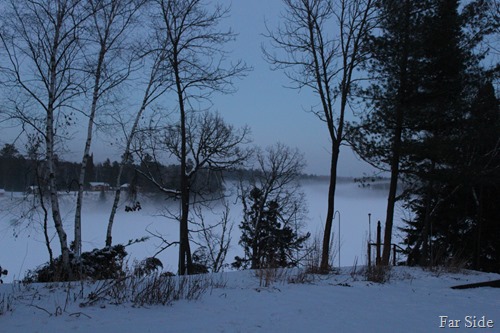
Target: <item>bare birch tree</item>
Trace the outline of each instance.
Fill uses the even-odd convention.
[[[329,248],[335,209],[335,198],[337,167],[341,147],[345,137],[345,116],[356,80],[354,74],[355,70],[363,59],[361,46],[365,37],[373,26],[374,0],[343,0],[339,1],[323,0],[283,0],[285,9],[280,26],[273,31],[269,27],[267,34],[271,48],[263,48],[265,57],[275,70],[283,70],[296,89],[309,88],[319,98],[320,106],[310,110],[326,125],[331,141],[330,181],[328,195],[328,204],[322,249],[321,271],[328,271]],[[283,51],[280,53],[271,52],[271,49]]]
[[[83,202],[83,193],[87,163],[88,163],[98,109],[103,108],[101,101],[102,97],[108,95],[129,77],[131,66],[131,53],[132,45],[129,35],[138,11],[146,0],[125,0],[121,1],[111,0],[87,0],[87,5],[91,15],[87,25],[86,41],[88,53],[84,67],[92,82],[90,104],[88,113],[87,132],[78,181],[78,191],[75,215],[74,242],[74,252],[78,259],[81,253],[81,214]]]
[[[119,165],[119,169],[115,184],[116,190],[108,222],[105,242],[107,247],[112,247],[112,232],[115,218],[121,195],[121,179],[124,168],[132,155],[132,144],[138,132],[141,119],[149,106],[161,97],[172,86],[171,75],[171,70],[168,62],[168,58],[170,41],[164,36],[158,33],[158,30],[153,26],[149,36],[141,46],[137,56],[145,63],[143,69],[148,75],[139,81],[144,88],[142,98],[137,110],[130,119],[125,120],[118,114],[112,117],[113,121],[120,124],[125,140],[122,157]]]
[[[12,116],[22,122],[23,126],[33,126],[35,130],[43,136],[45,147],[45,163],[47,170],[52,218],[59,238],[62,260],[62,278],[71,277],[70,260],[70,252],[59,206],[58,191],[56,180],[56,141],[61,138],[62,126],[72,122],[72,101],[82,93],[83,80],[78,70],[81,59],[81,46],[80,39],[82,24],[88,17],[82,7],[82,1],[74,0],[62,0],[40,1],[28,0],[19,2],[12,0],[2,19],[4,24],[0,36],[6,57],[5,66],[2,70],[6,84],[12,89],[11,99],[13,112]]]

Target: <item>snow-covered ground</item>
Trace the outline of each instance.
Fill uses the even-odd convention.
[[[472,282],[499,279],[500,275],[472,272],[452,273],[444,272],[436,273],[424,271],[417,268],[397,267],[392,269],[390,282],[379,284],[366,281],[363,276],[351,274],[353,268],[343,268],[341,274],[309,277],[306,283],[289,283],[298,274],[294,272],[281,273],[270,286],[264,286],[257,271],[228,272],[214,278],[225,286],[210,289],[197,300],[179,300],[168,306],[152,305],[133,307],[131,303],[113,305],[109,299],[84,308],[79,305],[95,287],[86,286],[82,299],[76,296],[80,290],[78,283],[69,289],[63,285],[49,287],[41,285],[24,286],[5,284],[0,286],[0,301],[8,302],[13,309],[0,316],[0,332],[104,332],[108,333],[145,332],[329,332],[424,332],[458,331],[500,332],[500,289],[488,288],[453,290],[450,286]],[[458,328],[449,328],[450,320],[457,324]]]
[[[339,184],[336,202],[337,213],[334,224],[334,248],[338,249],[338,224],[340,219],[340,257],[341,273],[328,276],[310,276],[301,283],[289,283],[300,278],[298,271],[279,273],[269,286],[262,282],[262,272],[247,271],[227,272],[209,277],[220,284],[210,288],[197,300],[178,300],[167,306],[155,305],[135,306],[129,299],[118,305],[109,297],[90,306],[80,307],[80,303],[88,301],[90,293],[103,286],[86,284],[82,290],[79,284],[34,285],[25,286],[18,282],[27,271],[47,261],[48,256],[41,231],[40,216],[30,216],[31,223],[14,223],[22,214],[26,214],[26,207],[8,193],[0,199],[0,264],[10,272],[0,289],[0,332],[210,332],[418,332],[459,331],[500,332],[500,289],[484,288],[461,290],[449,289],[453,285],[498,279],[500,275],[472,272],[452,273],[423,271],[417,268],[397,267],[392,270],[389,282],[385,284],[369,283],[359,271],[365,263],[366,244],[369,229],[368,214],[371,214],[371,232],[374,239],[376,220],[382,220],[385,212],[386,192],[378,190],[361,189],[352,184]],[[124,213],[125,202],[121,204],[114,227],[114,243],[122,243],[148,235],[148,231],[161,234],[167,240],[176,240],[178,232],[177,225],[160,214],[161,203],[143,200],[141,212]],[[85,199],[83,227],[84,250],[103,247],[111,197],[102,203],[94,192]],[[321,232],[325,217],[327,184],[322,182],[306,182],[303,187],[309,210],[304,231],[310,231],[313,235]],[[153,239],[127,247],[130,262],[153,255],[158,250],[159,240]],[[236,203],[230,210],[235,225],[228,262],[243,252],[238,245],[239,233],[237,226],[241,218],[241,207]],[[73,194],[68,194],[62,199],[68,239],[72,239]],[[172,248],[159,255],[166,271],[176,271],[176,249]],[[51,227],[52,246],[57,256],[57,239]],[[356,262],[358,257],[357,274],[351,274],[354,269],[348,267]],[[333,264],[339,265],[338,252]],[[457,324],[458,328],[449,328],[450,323]]]

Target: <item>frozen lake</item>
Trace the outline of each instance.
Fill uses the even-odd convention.
[[[337,252],[333,265],[352,266],[357,258],[358,265],[366,263],[366,245],[369,227],[368,214],[371,213],[371,223],[372,239],[374,239],[377,220],[384,221],[387,196],[386,191],[363,188],[354,183],[338,183],[336,198],[336,215],[333,228],[334,248],[338,253],[339,245],[339,220],[340,222],[340,260]],[[9,275],[2,279],[6,282],[22,278],[28,269],[32,269],[49,260],[42,231],[41,216],[35,213],[30,218],[30,223],[26,222],[19,224],[13,222],[26,213],[27,202],[21,204],[15,194],[6,193],[0,200],[0,265],[9,271]],[[147,230],[160,234],[169,241],[176,241],[178,236],[177,222],[167,218],[161,214],[162,202],[142,199],[142,210],[129,213],[124,211],[125,201],[121,205],[115,220],[113,238],[114,244],[123,243],[149,235]],[[100,201],[97,193],[88,193],[85,200],[82,230],[83,250],[87,251],[104,246],[106,228],[113,194],[109,193],[105,202]],[[326,212],[328,183],[323,181],[302,181],[302,189],[306,198],[309,212],[304,224],[304,232],[309,231],[313,236],[322,233]],[[240,234],[238,226],[241,220],[241,205],[232,198],[230,215],[234,224],[231,246],[226,259],[230,264],[236,255],[243,255],[243,250],[238,244]],[[130,263],[135,259],[140,260],[156,253],[161,242],[154,237],[145,242],[132,245],[127,248]],[[66,230],[69,239],[73,240],[74,198],[73,192],[63,196],[61,200],[63,217],[67,221]],[[178,252],[176,247],[172,247],[157,256],[163,262],[164,270],[176,272]],[[58,255],[58,240],[52,225],[50,231],[54,255]],[[395,229],[395,242],[400,240]],[[196,245],[192,243],[192,250],[196,250]],[[396,226],[400,222],[396,218]],[[401,216],[401,211],[395,213]]]

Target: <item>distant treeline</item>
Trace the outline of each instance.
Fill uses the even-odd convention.
[[[24,192],[39,186],[44,188],[46,176],[41,172],[44,161],[25,156],[12,144],[5,144],[0,151],[0,188],[10,192]],[[179,188],[179,165],[162,165],[156,162],[146,160],[139,163],[131,162],[125,165],[121,178],[121,185],[128,184],[143,192],[159,192],[159,188],[141,175],[150,173],[164,180],[164,185],[169,188],[175,189]],[[194,184],[201,190],[209,192],[214,192],[224,188],[223,180],[228,181],[252,178],[258,171],[242,168],[237,168],[221,172],[202,170]],[[95,163],[93,155],[91,155],[86,166],[85,189],[90,191],[92,182],[108,183],[111,189],[115,188],[119,169],[119,162],[107,159],[103,162]],[[56,163],[57,169],[57,182],[59,191],[76,191],[78,186],[78,178],[80,170],[80,163],[67,161],[58,158]],[[327,176],[320,176],[312,174],[303,174],[300,178],[304,180],[324,181],[330,178]],[[339,177],[338,182],[353,182],[354,178],[344,177]]]
[[[45,188],[48,175],[42,173],[44,161],[35,159],[22,155],[14,145],[6,143],[0,151],[0,188],[7,191],[20,192],[29,191],[36,187]],[[159,174],[165,180],[164,184],[170,188],[175,189],[179,187],[179,165],[162,165],[152,162],[135,163],[131,162],[125,165],[121,177],[121,185],[128,184],[145,192],[158,192],[159,188],[141,176],[141,172]],[[94,163],[93,155],[91,155],[87,162],[84,189],[91,190],[91,183],[96,182],[109,184],[109,189],[115,189],[119,168],[119,162],[107,159],[103,162]],[[78,187],[78,178],[80,170],[80,163],[67,161],[58,158],[56,162],[57,172],[57,183],[59,191],[76,191]],[[221,174],[202,172],[203,177],[199,177],[203,181],[198,181],[199,185],[204,187],[208,191],[214,191],[222,187]]]

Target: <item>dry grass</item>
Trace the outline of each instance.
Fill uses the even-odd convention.
[[[13,311],[13,296],[9,294],[10,295],[1,294],[0,297],[0,316]]]
[[[81,306],[85,306],[108,303],[115,304],[131,303],[133,306],[156,305],[169,305],[178,300],[197,300],[209,290],[217,288],[223,288],[226,282],[221,278],[215,278],[209,274],[185,276],[173,276],[169,274],[161,274],[156,272],[145,276],[138,276],[133,274],[121,279],[102,281],[95,285],[94,289],[90,292]]]
[[[378,265],[380,266],[375,266],[367,267],[364,273],[365,273],[365,277],[367,281],[369,281],[379,283],[385,283],[389,281],[390,281],[391,274],[391,266],[384,266]]]
[[[264,288],[273,286],[275,284],[300,284],[311,283],[315,280],[315,275],[309,272],[305,269],[299,268],[264,268],[255,270],[256,277],[259,279],[259,287],[264,287]]]
[[[329,248],[330,250],[328,258],[329,268],[327,272],[325,272],[320,268],[322,253],[322,233],[317,233],[309,245],[306,250],[306,254],[303,260],[307,273],[312,274],[322,274],[329,273],[334,271],[333,266],[333,262],[337,255],[336,250],[333,245],[333,238],[331,239]]]

